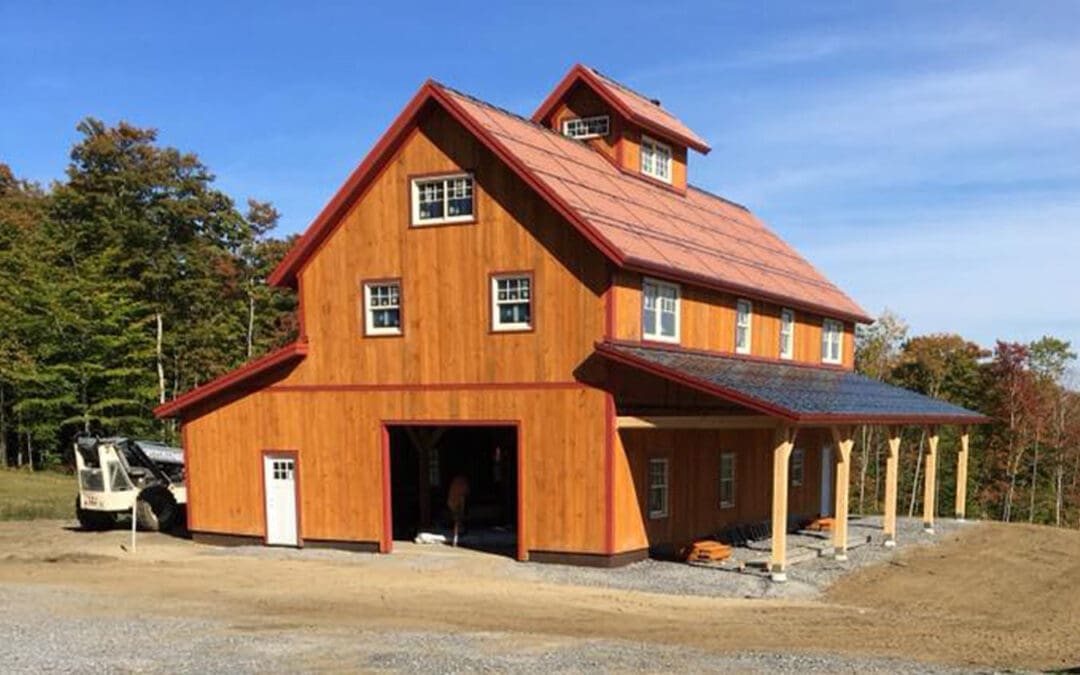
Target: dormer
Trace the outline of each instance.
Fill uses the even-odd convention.
[[[573,67],[533,115],[533,121],[564,135],[581,140],[603,154],[623,171],[681,192],[687,187],[687,157],[690,148],[706,155],[710,150],[708,143],[660,105],[658,100],[646,97],[588,67],[578,64]]]

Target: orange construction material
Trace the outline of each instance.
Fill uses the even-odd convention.
[[[686,558],[688,562],[719,562],[730,558],[732,551],[730,546],[711,540],[701,540],[693,543],[690,547]]]
[[[811,531],[825,531],[830,532],[834,529],[835,519],[832,517],[819,517],[808,524],[805,529]]]

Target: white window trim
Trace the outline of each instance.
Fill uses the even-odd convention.
[[[642,337],[650,341],[665,342],[677,344],[681,342],[681,285],[647,277],[642,280],[641,306],[642,328]],[[675,328],[673,336],[666,336],[659,332],[661,324],[661,311],[658,303],[656,310],[656,320],[653,333],[646,332],[644,325],[645,299],[645,287],[647,283],[656,286],[658,291],[665,287],[675,290]],[[658,292],[657,298],[658,302],[660,297]]]
[[[780,342],[781,348],[779,354],[779,358],[785,360],[791,360],[794,356],[795,328],[795,313],[792,309],[782,308],[780,314]],[[787,335],[788,339],[787,350],[783,351],[783,337],[785,334],[785,320],[789,320],[790,331]]]
[[[805,479],[805,451],[801,448],[795,448],[791,454],[791,465],[790,470],[791,486],[796,487],[802,486]],[[795,471],[797,465],[798,472]]]
[[[753,322],[753,303],[745,299],[738,299],[736,305],[736,312],[735,323],[736,327],[735,334],[735,353],[740,354],[749,354],[752,352]],[[740,307],[745,306],[747,309],[746,341],[745,346],[740,346],[738,342],[738,336],[739,328],[744,327],[739,324]]]
[[[639,163],[642,174],[666,183],[671,184],[673,180],[673,175],[674,155],[671,146],[656,140],[643,134],[641,137]],[[653,171],[646,171],[644,161],[641,161],[644,155],[646,146],[652,146],[654,167],[656,161],[656,152],[657,148],[664,148],[667,153],[667,177],[658,174],[654,168]]]
[[[595,138],[601,138],[607,136],[610,132],[610,117],[607,115],[597,115],[593,116],[579,117],[565,119],[562,123],[562,132],[564,136],[578,140],[585,140]],[[605,133],[588,133],[580,135],[571,135],[569,128],[570,124],[574,122],[579,122],[586,125],[591,122],[600,120],[605,120]]]
[[[822,324],[822,337],[821,344],[822,352],[821,359],[823,363],[832,364],[842,364],[843,360],[843,351],[844,327],[841,321],[825,318]],[[834,329],[837,341],[837,357],[834,359],[829,356],[830,346],[829,335],[833,333]]]
[[[737,486],[736,482],[737,468],[737,462],[736,453],[728,451],[721,451],[720,464],[718,494],[719,507],[722,509],[734,508],[736,503]],[[723,496],[723,485],[725,481],[723,472],[724,462],[726,458],[730,458],[731,474],[729,481],[731,484],[731,501],[724,501]]]
[[[476,183],[472,173],[461,173],[416,177],[411,180],[411,226],[416,227],[454,223],[467,222],[475,220],[477,205]],[[472,183],[472,213],[455,216],[444,215],[449,212],[449,193],[446,187],[445,183],[453,179],[468,178]],[[420,196],[419,191],[420,185],[433,182],[443,182],[443,218],[420,219]]]
[[[491,329],[496,332],[515,332],[532,330],[535,319],[534,311],[535,285],[533,274],[528,273],[508,273],[504,274],[495,274],[491,276],[490,296],[491,300]],[[529,322],[501,323],[499,312],[500,303],[497,296],[498,292],[498,280],[528,279],[529,283]],[[507,301],[507,304],[520,304],[520,301]]]
[[[666,458],[650,458],[649,463],[648,488],[647,499],[650,499],[654,488],[663,488],[663,504],[661,509],[653,510],[650,506],[649,515],[649,519],[659,519],[666,518],[669,514],[670,475],[669,470],[669,460]],[[654,464],[662,464],[664,469],[663,473],[664,479],[663,485],[654,485],[652,481],[653,477],[653,471],[652,469]]]
[[[372,336],[403,335],[402,322],[403,315],[402,306],[402,292],[400,279],[380,281],[363,282],[363,306],[365,335]],[[399,327],[375,327],[373,320],[373,312],[376,308],[371,306],[371,289],[377,286],[396,286],[398,290],[398,303],[397,307],[399,318]]]

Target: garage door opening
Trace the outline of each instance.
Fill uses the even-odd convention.
[[[517,427],[508,425],[462,426],[394,425],[387,427],[390,462],[390,500],[393,538],[398,541],[452,542],[454,518],[449,499],[452,493],[467,492],[458,539],[460,547],[511,556],[518,556],[518,460]]]

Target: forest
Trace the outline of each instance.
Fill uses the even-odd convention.
[[[295,338],[297,327],[293,293],[268,287],[266,279],[293,241],[273,234],[280,215],[270,202],[247,197],[243,206],[215,186],[215,177],[196,155],[160,144],[155,130],[88,119],[81,122],[64,177],[45,187],[20,178],[8,165],[0,163],[0,452],[6,466],[25,470],[64,469],[70,461],[71,441],[77,433],[116,434],[178,442],[174,423],[154,420],[152,408]],[[903,319],[885,310],[874,324],[857,329],[856,368],[860,373],[983,412],[995,421],[972,430],[968,515],[974,517],[1080,527],[1080,397],[1071,378],[1077,357],[1068,342],[1049,336],[1027,344],[1000,340],[989,350],[956,334],[910,335]],[[867,427],[859,430],[853,456],[851,504],[853,512],[870,513],[882,509],[886,438],[883,428]],[[927,429],[906,428],[901,453],[901,514],[919,514]],[[957,430],[945,426],[939,450],[938,504],[942,515],[952,515]]]

